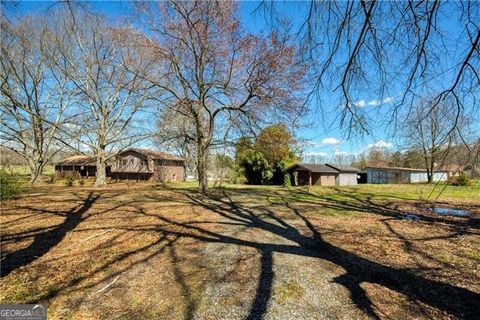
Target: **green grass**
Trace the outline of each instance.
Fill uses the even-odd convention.
[[[337,186],[327,187],[323,186],[301,187],[294,187],[287,189],[280,186],[262,185],[255,186],[251,185],[231,184],[223,184],[222,188],[229,190],[248,190],[260,194],[264,193],[270,202],[281,202],[286,200],[293,201],[314,201],[320,198],[333,201],[363,201],[367,200],[378,201],[402,200],[411,201],[457,200],[462,201],[479,200],[480,190],[480,180],[475,180],[472,186],[445,186],[445,183],[421,184],[364,184],[353,186]],[[169,183],[168,186],[175,189],[185,189],[196,190],[199,182],[193,181],[179,183]],[[214,188],[214,184],[209,184],[209,188]]]
[[[480,263],[480,250],[475,248],[471,248],[464,250],[464,255],[468,258],[479,261]]]
[[[471,186],[445,186],[444,182],[440,183],[426,184],[365,184],[353,186],[340,186],[324,187],[320,186],[304,187],[293,187],[289,190],[280,186],[264,185],[255,186],[251,185],[234,184],[224,183],[221,187],[227,190],[237,189],[250,190],[253,192],[260,192],[272,193],[269,197],[269,201],[285,201],[285,199],[292,201],[313,201],[319,198],[336,201],[373,200],[377,201],[400,200],[410,200],[414,201],[423,200],[427,201],[440,200],[459,200],[463,201],[476,200],[480,194],[480,180],[475,180]],[[175,189],[196,190],[198,187],[198,181],[188,181],[179,183],[167,183],[167,187]],[[6,170],[16,175],[26,177],[31,173],[27,165],[9,166]],[[50,165],[45,167],[43,176],[53,176],[54,172],[54,166]],[[213,189],[218,188],[217,184],[210,182],[209,187]],[[87,181],[84,186],[89,186],[91,183]],[[165,186],[159,185],[159,189]]]
[[[23,176],[31,175],[30,174],[30,168],[26,165],[13,165],[11,166],[5,166],[7,167],[0,166],[0,168],[4,169],[8,172],[14,175]],[[54,166],[52,165],[48,165],[44,168],[43,175],[46,176],[53,175],[54,173]]]
[[[276,298],[279,302],[283,304],[289,301],[299,299],[304,293],[304,289],[298,284],[294,281],[291,280],[286,282],[279,284],[278,287],[274,288]]]
[[[326,188],[316,187],[311,188],[311,192],[316,195],[321,195],[327,193],[333,194],[334,197],[354,197],[360,200],[434,200],[438,197],[438,200],[476,200],[480,193],[480,184],[478,180],[471,186],[445,186],[445,183],[431,184],[396,184],[380,185],[368,184],[353,186],[347,186]]]

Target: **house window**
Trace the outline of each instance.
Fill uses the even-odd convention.
[[[176,179],[176,174],[173,174],[172,179],[174,182]]]

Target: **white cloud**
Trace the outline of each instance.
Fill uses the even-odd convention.
[[[80,125],[73,123],[64,123],[64,126],[68,129],[75,129],[80,127]]]
[[[395,99],[392,97],[388,97],[384,99],[383,102],[385,104],[387,104],[393,101]]]
[[[376,100],[372,100],[367,103],[368,106],[378,106],[382,104],[382,102],[378,100],[374,99]]]
[[[392,148],[393,146],[393,144],[392,143],[381,140],[380,140],[368,145],[368,148],[382,149],[383,148]]]
[[[322,139],[321,144],[325,146],[326,145],[337,145],[341,143],[341,140],[339,140],[333,137],[330,137]]]
[[[387,104],[392,102],[395,99],[392,97],[387,97],[382,100],[375,99],[367,101],[363,99],[361,100],[359,100],[353,103],[355,107],[363,108],[367,106],[375,107],[380,106],[383,104]]]
[[[346,155],[350,155],[350,153],[342,151],[335,151],[334,154],[337,155],[341,155],[339,156]]]
[[[357,108],[358,107],[362,108],[366,106],[366,104],[365,100],[361,99],[363,100],[361,100],[354,102],[354,104]]]

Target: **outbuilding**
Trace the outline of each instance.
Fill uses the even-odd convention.
[[[336,179],[336,185],[357,185],[358,177],[359,170],[358,169],[351,166],[341,165],[337,165],[325,164],[328,166],[338,171],[338,173],[335,179]]]
[[[367,167],[366,170],[368,183],[377,184],[405,183],[411,183],[428,182],[428,177],[426,169],[419,169],[400,167]],[[433,181],[444,181],[448,180],[449,175],[448,171],[435,171],[433,174]]]
[[[293,185],[320,185],[324,186],[343,185],[357,185],[357,169],[352,167],[332,165],[328,164],[314,164],[298,163],[285,170],[286,172],[290,174],[292,178],[291,180]]]

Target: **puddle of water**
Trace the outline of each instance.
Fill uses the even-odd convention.
[[[412,214],[405,214],[401,217],[405,220],[414,221],[419,221],[420,219],[420,217],[416,215]]]
[[[463,217],[468,217],[470,216],[470,212],[466,210],[460,209],[449,208],[443,207],[434,207],[430,210],[440,215],[447,215]]]

